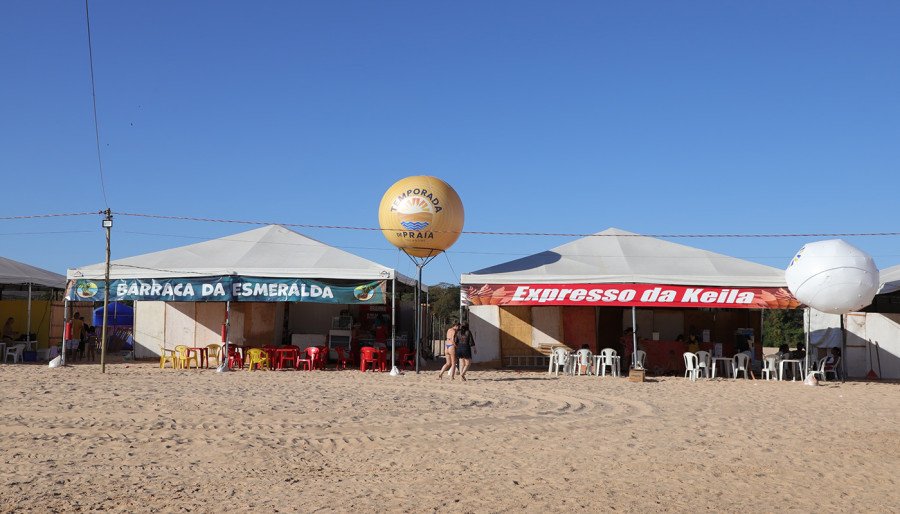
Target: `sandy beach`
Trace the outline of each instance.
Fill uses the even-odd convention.
[[[880,383],[830,383],[814,388],[797,383],[736,380],[696,381],[667,377],[636,385],[620,378],[549,376],[542,372],[473,371],[468,382],[436,380],[434,372],[399,377],[355,371],[271,372],[160,371],[153,363],[116,363],[102,376],[98,365],[77,365],[55,371],[38,365],[0,365],[0,512],[60,512],[101,510],[118,512],[317,511],[499,512],[592,511],[644,512],[721,511],[793,512],[896,511],[900,498],[900,385]]]

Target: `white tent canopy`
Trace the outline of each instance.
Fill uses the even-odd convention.
[[[6,258],[0,256],[0,284],[30,284],[52,288],[65,289],[66,278],[59,274]]]
[[[881,286],[877,294],[885,294],[894,292],[900,290],[900,264],[880,271]]]
[[[627,283],[710,286],[786,287],[783,270],[720,254],[633,233],[614,228],[536,254],[463,275],[461,284],[503,284],[526,283],[564,284],[571,283]]]
[[[415,280],[402,275],[392,269],[307,237],[279,225],[270,225],[233,235],[185,246],[112,261],[110,269],[110,279],[150,279],[223,276],[235,276],[281,278],[372,280],[395,279],[414,286]],[[99,263],[67,270],[67,279],[104,279],[105,263]]]

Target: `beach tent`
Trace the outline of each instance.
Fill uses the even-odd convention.
[[[366,280],[396,279],[411,286],[415,280],[398,273],[392,269],[313,239],[278,225],[271,225],[233,235],[180,247],[111,261],[110,279],[126,279],[233,276],[284,278],[312,278]],[[67,275],[68,279],[86,279],[103,280],[105,263],[69,269]]]
[[[184,306],[183,303],[216,302],[227,310],[233,302],[301,302],[343,304],[366,300],[371,287],[379,293],[386,289],[387,282],[414,285],[416,281],[390,268],[305,236],[279,225],[270,225],[233,235],[180,247],[112,261],[110,266],[111,300],[135,300],[136,331],[141,324],[143,309],[145,319],[152,317],[166,319],[166,313],[195,321],[201,317],[220,319],[226,315],[209,306]],[[102,301],[105,263],[68,269],[68,300]],[[212,328],[212,321],[207,321],[201,338],[192,328],[173,327],[169,318],[164,333],[145,334],[145,340],[160,342],[175,338],[174,331],[193,334],[193,343],[211,343],[218,336]],[[248,326],[261,315],[269,326],[276,324],[284,315],[270,306],[263,312],[246,312]],[[330,287],[348,289],[350,301],[341,301],[340,295],[331,298],[321,293]],[[158,346],[154,343],[144,347],[155,352]],[[229,318],[233,329],[237,330],[235,319]],[[165,307],[147,305],[167,303]],[[162,309],[150,315],[150,309]]]
[[[65,276],[39,268],[4,257],[0,257],[0,284],[35,285],[53,289],[64,289],[66,280]]]
[[[783,270],[716,253],[613,228],[591,235],[549,250],[463,275],[461,284],[566,283],[637,283],[687,285],[762,287],[786,287]]]
[[[480,359],[493,361],[501,358],[499,338],[512,336],[538,352],[572,338],[564,337],[569,328],[579,326],[582,333],[598,331],[593,306],[632,307],[632,324],[643,330],[645,324],[638,320],[635,308],[679,307],[686,308],[787,308],[799,305],[786,289],[784,270],[615,228],[611,228],[546,251],[462,275],[461,280],[461,299],[476,315],[469,321],[482,332],[488,351],[479,344]],[[567,310],[542,309],[538,306],[566,307]],[[656,317],[661,320],[672,313],[661,313]]]
[[[35,332],[32,323],[32,297],[35,290],[45,291],[50,290],[64,290],[66,281],[65,277],[59,274],[0,256],[0,284],[21,286],[23,288],[27,287],[26,322],[26,335]],[[36,331],[43,342],[44,336],[49,334],[49,323],[46,334],[41,330]]]
[[[864,378],[872,371],[880,378],[900,379],[900,264],[880,271],[880,288],[871,305],[859,312],[842,315],[825,313],[810,309],[807,321],[810,345],[822,349],[821,356],[829,348],[843,348],[842,366],[845,370],[848,378]]]
[[[134,316],[132,307],[120,302],[110,302],[107,307],[107,324],[111,326],[133,326]],[[102,325],[103,317],[103,306],[93,309],[92,318],[92,324],[96,326]]]

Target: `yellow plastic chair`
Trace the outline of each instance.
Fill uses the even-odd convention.
[[[217,368],[221,364],[222,360],[221,355],[221,346],[217,344],[207,344],[208,363],[209,365],[209,360],[215,358]]]
[[[266,351],[260,348],[252,348],[248,350],[246,361],[249,366],[248,371],[254,371],[254,365],[258,365],[260,369],[268,368],[270,365],[269,357]]]
[[[164,368],[167,362],[171,363],[173,369],[177,369],[178,365],[177,361],[177,357],[175,351],[170,349],[166,349],[164,345],[160,345],[160,369]]]
[[[196,369],[200,369],[198,357],[195,353],[190,352],[187,346],[183,345],[179,345],[175,347],[175,352],[177,356],[178,366],[181,369],[189,369],[191,361],[195,364]]]

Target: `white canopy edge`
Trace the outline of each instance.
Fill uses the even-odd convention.
[[[462,284],[509,284],[524,283],[547,284],[590,284],[623,283],[752,287],[786,287],[784,270],[659,239],[611,228],[591,236],[585,237],[549,250],[460,276]]]
[[[0,284],[14,284],[25,285],[29,284],[58,289],[64,289],[66,285],[66,278],[62,275],[17,261],[0,256]]]
[[[157,279],[225,276],[238,276],[272,278],[298,278],[332,280],[395,280],[413,287],[417,281],[392,269],[302,235],[279,225],[270,225],[233,235],[180,247],[111,261],[110,266],[110,279]],[[80,279],[103,280],[105,276],[105,262],[67,269],[66,279]]]
[[[894,292],[900,290],[900,265],[899,265],[881,270],[879,274],[881,282],[881,286],[879,289],[878,294],[885,294]]]

